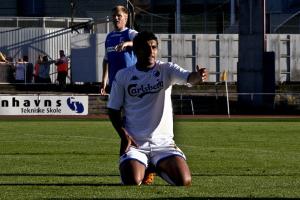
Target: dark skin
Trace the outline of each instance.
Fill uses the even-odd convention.
[[[182,186],[187,186],[191,185],[191,174],[188,166],[186,162],[182,157],[178,156],[172,156],[167,158],[160,161],[156,167],[156,171],[165,173],[171,180],[175,185]],[[158,50],[158,44],[156,40],[149,40],[144,46],[135,52],[137,58],[137,62],[136,66],[138,70],[143,71],[147,71],[155,66]],[[123,163],[120,167],[120,171],[123,182],[126,185],[139,185],[143,179],[146,170],[145,166],[138,161],[134,160],[128,160]],[[120,110],[109,109],[109,116],[112,123],[115,129],[121,138],[120,155],[122,155],[127,152],[130,146],[138,146],[134,140],[127,132],[123,126],[121,114]],[[207,77],[207,72],[205,68],[201,68],[197,66],[197,72],[191,72],[188,78],[187,82],[194,85],[203,82]]]

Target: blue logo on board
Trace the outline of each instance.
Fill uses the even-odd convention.
[[[76,112],[77,113],[83,113],[84,111],[84,107],[82,103],[78,101],[76,101],[74,97],[69,97],[67,100],[67,104],[68,106],[71,110]]]

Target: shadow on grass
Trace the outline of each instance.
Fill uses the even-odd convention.
[[[81,174],[75,173],[77,174],[71,174],[47,173],[0,173],[0,177],[119,177],[119,175],[117,174],[91,174],[87,173],[85,174]],[[30,182],[5,182],[1,183],[0,181],[0,186],[121,186],[121,184],[119,183],[100,183],[102,182],[96,183],[83,183],[85,182],[79,183],[54,183],[56,182],[50,183]]]
[[[121,186],[121,184],[119,183],[0,183],[0,186],[57,186],[61,187],[66,186],[98,186]]]
[[[203,174],[193,173],[192,176],[195,177],[227,177],[225,176],[232,177],[256,177],[254,176],[261,177],[273,177],[290,176],[294,177],[295,176],[299,176],[300,174],[300,173],[258,173],[240,174],[220,174],[222,173],[218,174],[217,173],[213,174]]]
[[[81,173],[0,173],[0,177],[118,177],[121,175],[117,174],[101,174],[85,173],[79,174]],[[228,174],[224,173],[216,174],[206,174],[192,173],[193,178],[194,177],[214,177],[233,176],[239,176],[243,177],[244,176],[248,177],[257,176],[267,176],[265,177],[272,176],[299,176],[300,174],[300,173],[280,173],[282,174],[274,173],[260,173],[250,174],[252,173],[246,174]]]
[[[116,174],[92,174],[86,173],[82,174],[78,173],[74,174],[60,173],[3,173],[1,174],[0,172],[0,178],[1,176],[4,177],[39,177],[74,177],[102,177],[106,176],[113,177],[117,177],[120,175]]]
[[[289,200],[300,199],[298,198],[281,198],[283,197],[277,198],[273,198],[275,197],[269,198],[253,198],[255,197],[249,198],[230,197],[165,197],[166,198],[162,197],[158,198],[150,198],[153,200],[165,200],[169,199],[176,200],[214,200],[230,200],[237,199],[246,200],[250,199],[261,200],[270,200],[275,199],[277,200],[282,199]],[[136,198],[83,198],[85,199],[79,198],[46,198],[43,200],[97,200],[112,199],[119,200],[123,199],[130,200],[136,200]],[[149,197],[148,199],[150,199]]]

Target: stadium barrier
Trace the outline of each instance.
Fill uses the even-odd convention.
[[[173,111],[175,115],[207,115],[211,114],[216,115],[218,114],[227,115],[229,110],[231,115],[240,114],[279,114],[283,115],[287,114],[292,115],[300,115],[300,93],[238,93],[232,92],[228,93],[229,104],[227,104],[227,94],[224,92],[201,92],[203,93],[191,94],[172,94]],[[88,115],[103,115],[107,114],[107,107],[106,107],[108,96],[104,96],[94,93],[85,94],[73,93],[37,93],[33,94],[27,93],[21,94],[0,94],[0,109],[2,110],[1,115],[14,115],[14,111],[10,111],[18,108],[23,109],[25,115],[40,115],[33,109],[45,108],[48,113],[41,113],[44,115],[78,115],[76,108],[81,104],[84,105],[87,110],[82,114]],[[260,107],[252,106],[251,103],[255,98],[261,98],[263,103]],[[247,97],[251,102],[246,106],[241,105],[239,101],[241,97]],[[271,98],[272,103],[264,104],[264,102],[267,98],[269,103]],[[49,112],[47,110],[50,104],[51,108]],[[21,115],[18,110],[15,115]],[[26,112],[31,109],[34,113]],[[61,106],[64,102],[66,107]],[[59,109],[63,110],[56,113]]]

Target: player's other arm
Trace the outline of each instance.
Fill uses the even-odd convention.
[[[123,51],[127,48],[125,47],[132,47],[133,46],[133,42],[131,41],[126,41],[122,42],[115,47],[115,50],[119,52]]]
[[[207,81],[208,73],[208,72],[206,68],[201,68],[201,67],[197,65],[197,71],[195,72],[191,72],[188,77],[187,82],[193,85],[196,85],[201,83],[205,81],[206,79]]]
[[[56,65],[63,64],[63,60],[62,59],[58,59],[54,61],[55,66]]]
[[[121,111],[110,108],[108,108],[108,114],[113,126],[117,132],[121,139],[120,155],[122,155],[127,152],[130,146],[137,146],[135,142],[132,137],[128,134],[126,130],[123,126],[122,116],[121,115]]]
[[[103,59],[102,66],[102,80],[100,88],[100,94],[103,95],[107,95],[106,90],[108,78],[108,63],[106,59]]]
[[[120,52],[125,50],[127,46],[128,47],[132,47],[133,45],[133,41],[134,37],[138,34],[138,32],[134,30],[130,30],[129,32],[129,36],[130,40],[128,41],[124,41],[120,43],[120,44],[115,47],[116,51]]]

